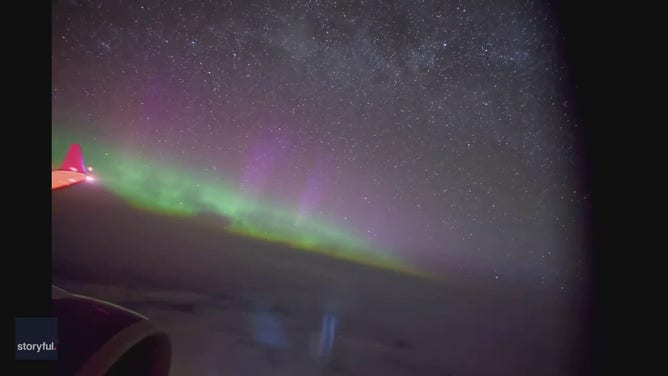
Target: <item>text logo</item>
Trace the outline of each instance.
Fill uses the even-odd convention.
[[[20,360],[57,360],[57,318],[15,318],[15,336],[16,340],[15,355],[15,359]]]

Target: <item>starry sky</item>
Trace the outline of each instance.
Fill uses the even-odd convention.
[[[423,269],[446,276],[474,276],[493,281],[517,281],[567,290],[583,275],[583,213],[590,199],[578,177],[582,166],[575,149],[577,124],[567,92],[570,71],[559,49],[564,40],[558,21],[543,2],[417,1],[202,1],[93,1],[69,0],[52,3],[52,115],[53,163],[60,161],[70,141],[81,143],[87,164],[94,167],[100,183],[134,204],[169,214],[219,214],[231,219],[231,229],[251,236],[286,242],[305,249],[333,249],[354,259],[358,255]]]

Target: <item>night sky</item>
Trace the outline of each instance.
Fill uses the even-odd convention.
[[[453,278],[474,276],[493,283],[518,282],[568,292],[584,275],[584,213],[589,197],[578,179],[581,169],[575,147],[577,126],[568,94],[569,68],[559,50],[563,40],[558,21],[542,2],[374,1],[346,2],[214,1],[210,2],[100,1],[55,1],[52,20],[52,105],[53,163],[60,161],[70,141],[81,143],[87,164],[94,167],[100,184],[137,205],[169,214],[218,214],[230,219],[230,230],[265,239],[286,242],[307,250],[334,249],[353,258],[384,257]]]

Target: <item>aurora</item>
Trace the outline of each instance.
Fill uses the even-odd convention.
[[[302,210],[248,196],[234,188],[235,184],[220,174],[215,177],[199,174],[182,162],[165,161],[131,152],[111,143],[100,142],[96,137],[54,133],[52,140],[52,164],[56,165],[63,157],[69,143],[75,141],[81,143],[87,165],[94,169],[96,184],[100,184],[135,207],[166,215],[181,216],[194,216],[205,212],[226,218],[228,223],[223,230],[231,233],[288,245],[298,250],[315,252],[350,261],[412,274],[425,274],[397,257],[375,247],[365,239],[355,235],[350,230],[311,213],[307,214]],[[309,184],[313,186],[313,178]]]

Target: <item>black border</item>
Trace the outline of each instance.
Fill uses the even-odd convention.
[[[51,317],[51,205],[50,175],[51,161],[51,2],[36,4],[30,3],[15,3],[5,10],[7,17],[15,20],[5,23],[5,43],[4,73],[9,85],[5,87],[6,109],[4,142],[6,163],[5,168],[11,169],[11,174],[6,174],[10,180],[4,183],[6,203],[11,207],[5,212],[6,225],[4,242],[5,272],[8,277],[5,287],[11,294],[11,312],[7,322],[9,349],[8,353],[14,364],[15,374],[27,374],[46,375],[53,374],[53,361],[15,361],[15,317]]]
[[[559,46],[560,52],[568,69],[569,80],[563,83],[562,89],[571,103],[575,104],[574,115],[578,126],[570,129],[577,137],[575,151],[580,162],[579,179],[582,190],[588,194],[588,204],[584,220],[586,237],[584,247],[587,251],[583,258],[587,273],[585,277],[584,309],[581,313],[581,331],[576,349],[580,352],[576,357],[578,363],[577,374],[586,375],[600,375],[620,372],[609,372],[604,361],[608,360],[610,344],[607,335],[610,328],[606,320],[615,314],[607,308],[610,297],[608,268],[613,266],[614,254],[619,245],[610,243],[611,218],[615,218],[606,206],[612,196],[611,189],[615,184],[606,181],[613,164],[608,160],[609,137],[604,137],[620,119],[615,119],[616,113],[610,110],[611,98],[617,91],[609,90],[611,81],[616,76],[609,74],[615,67],[614,46],[617,41],[614,25],[609,24],[615,20],[614,10],[609,7],[588,7],[583,2],[555,1],[552,5],[553,14],[558,21],[563,40]]]

